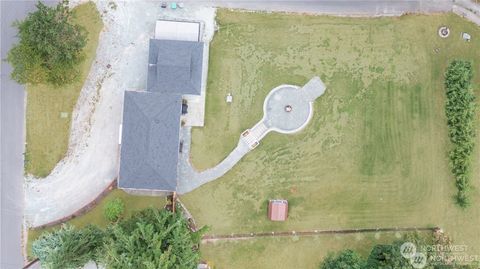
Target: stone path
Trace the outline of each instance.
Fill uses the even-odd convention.
[[[179,179],[177,190],[179,194],[187,193],[201,186],[222,176],[230,170],[245,155],[259,145],[260,141],[264,137],[271,131],[275,131],[286,134],[295,133],[302,130],[309,122],[313,114],[313,101],[324,93],[325,86],[319,77],[314,77],[305,85],[301,88],[297,86],[289,85],[282,85],[277,87],[270,92],[265,99],[264,106],[264,117],[253,127],[245,131],[241,134],[237,146],[224,160],[216,166],[201,172],[196,171],[192,166],[189,158],[191,142],[191,127],[182,127],[180,133],[180,140],[184,142],[182,152],[179,157],[178,171]]]

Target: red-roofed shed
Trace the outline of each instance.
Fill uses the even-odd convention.
[[[271,200],[269,201],[268,212],[268,218],[272,221],[284,221],[287,219],[288,215],[288,201],[286,200]]]

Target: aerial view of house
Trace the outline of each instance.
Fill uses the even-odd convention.
[[[175,192],[177,188],[177,172],[179,153],[181,120],[189,123],[194,120],[184,121],[188,113],[189,99],[198,99],[191,104],[201,107],[196,111],[204,109],[204,99],[200,98],[202,87],[203,42],[199,42],[198,37],[200,33],[199,23],[181,22],[176,23],[183,25],[195,25],[195,30],[183,35],[177,33],[182,33],[182,27],[175,28],[173,34],[163,33],[162,28],[169,32],[175,22],[167,21],[168,25],[164,25],[162,21],[158,21],[155,33],[155,38],[149,41],[148,69],[146,91],[125,91],[121,140],[120,167],[118,178],[118,187],[125,190]],[[204,113],[198,113],[196,117],[201,117]],[[203,122],[203,118],[196,121]]]
[[[342,1],[117,1],[73,1],[1,1],[2,76],[1,80],[0,237],[0,269],[41,268],[286,269],[294,268],[319,269],[480,269],[480,120],[480,3],[474,0]]]

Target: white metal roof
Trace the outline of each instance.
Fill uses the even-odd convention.
[[[155,35],[155,39],[171,40],[188,41],[193,41],[200,42],[200,23],[198,22],[168,21],[170,20],[156,20]]]

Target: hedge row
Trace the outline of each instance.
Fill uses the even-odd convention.
[[[473,76],[472,65],[470,61],[454,60],[448,67],[445,74],[446,102],[445,108],[447,120],[449,137],[453,146],[449,153],[450,164],[452,172],[455,178],[456,184],[458,191],[456,197],[457,204],[462,207],[467,207],[469,204],[470,177],[471,163],[471,156],[473,152],[475,132],[475,126],[474,122],[476,105],[475,98],[471,85],[471,81]]]

